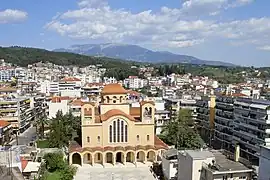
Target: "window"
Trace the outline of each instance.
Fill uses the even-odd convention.
[[[110,125],[109,132],[109,141],[111,144],[112,140],[112,125]]]
[[[125,122],[121,121],[121,142],[124,142],[124,123]]]
[[[87,142],[90,143],[90,138],[91,137],[87,136]]]
[[[97,137],[98,143],[100,143],[100,136]]]
[[[118,119],[116,120],[114,120],[109,127],[109,141],[110,143],[121,142],[127,142],[127,136],[128,132],[127,127],[128,129],[126,122],[124,120]]]
[[[137,141],[139,141],[139,135],[137,135]]]
[[[120,142],[120,120],[118,118],[117,123],[117,142]]]
[[[125,142],[129,141],[128,140],[127,136],[128,134],[127,125],[125,125]]]
[[[87,154],[87,158],[89,162],[91,159],[91,155],[89,154]]]
[[[147,136],[147,141],[151,140],[150,139],[150,136],[148,134]]]
[[[116,121],[114,121],[113,124],[113,142],[116,142]]]

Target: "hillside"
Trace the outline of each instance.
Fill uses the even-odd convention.
[[[57,52],[49,51],[42,49],[31,48],[17,47],[0,47],[0,59],[5,59],[5,61],[14,64],[25,67],[29,64],[31,64],[36,63],[41,61],[44,62],[49,62],[60,65],[73,65],[84,66],[96,64],[101,64],[105,67],[108,68],[121,67],[125,67],[127,68],[133,65],[137,65],[138,63],[120,60],[118,59],[109,58],[105,57],[93,57],[65,52]]]
[[[74,53],[94,56],[109,57],[121,59],[126,60],[131,60],[139,62],[158,63],[176,63],[176,64],[180,63],[193,64],[201,65],[205,64],[205,65],[228,66],[233,66],[233,64],[217,61],[210,61],[202,60],[192,56],[183,55],[175,54],[169,52],[161,51],[153,51],[136,45],[120,44],[116,44],[109,43],[105,44],[92,44],[78,45],[74,45],[69,48],[65,49],[64,48],[58,49],[53,50],[59,52],[70,52]]]

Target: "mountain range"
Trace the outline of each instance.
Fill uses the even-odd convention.
[[[130,60],[139,62],[160,63],[185,63],[201,65],[205,65],[228,66],[235,66],[232,64],[218,61],[214,61],[202,60],[198,58],[192,56],[175,54],[170,52],[164,51],[153,51],[136,45],[122,44],[106,43],[104,44],[93,44],[73,45],[68,48],[62,48],[53,50],[56,52],[67,52],[91,56],[108,57],[126,60]]]

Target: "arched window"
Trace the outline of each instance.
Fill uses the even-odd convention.
[[[110,103],[110,99],[108,95],[107,97],[106,95],[107,103]]]
[[[109,130],[109,142],[112,143],[112,125],[110,125]]]
[[[148,134],[147,136],[147,141],[151,140],[150,139],[150,136]]]
[[[126,121],[120,119],[116,119],[118,120],[115,120],[110,124],[109,129],[109,141],[110,143],[123,142],[127,142],[128,140],[128,129],[127,129],[128,127]]]
[[[118,118],[117,123],[117,142],[120,142],[120,120]]]
[[[120,96],[120,103],[122,103],[123,97],[124,96]]]
[[[90,143],[90,138],[91,137],[87,136],[87,142]]]
[[[150,106],[149,110],[149,114],[148,115],[152,116],[152,108]]]
[[[100,143],[100,136],[97,137],[98,143]]]
[[[139,141],[139,135],[137,135],[137,141]]]

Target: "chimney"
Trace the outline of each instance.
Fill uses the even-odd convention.
[[[239,161],[240,153],[240,146],[238,145],[236,145],[235,150],[234,157],[234,161],[237,162]]]

